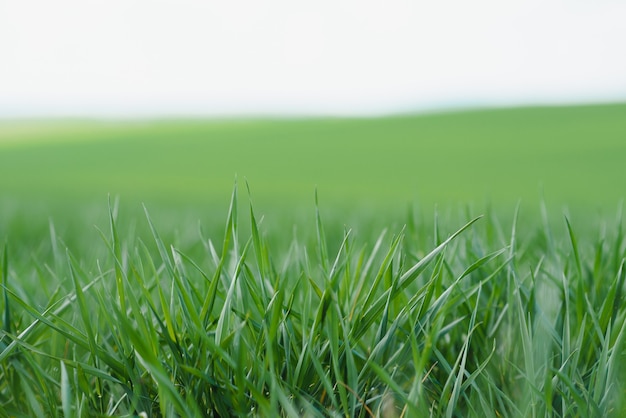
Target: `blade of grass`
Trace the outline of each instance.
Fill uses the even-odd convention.
[[[70,418],[75,416],[74,412],[75,408],[74,409],[72,398],[73,398],[72,389],[71,389],[67,372],[64,362],[60,361],[61,373],[61,398],[62,408],[64,416]]]
[[[111,244],[114,260],[115,275],[118,295],[122,312],[126,311],[124,280],[124,275],[121,264],[122,257],[119,237],[116,225],[114,213],[115,212],[111,205],[110,194],[108,200],[109,214],[109,218],[112,242]],[[116,203],[115,207],[117,207],[117,199]]]
[[[576,269],[578,275],[576,283],[576,295],[575,306],[578,323],[581,321],[584,313],[584,279],[582,271],[582,265],[579,253],[578,242],[568,218],[564,217],[566,222],[571,244],[573,250]]]
[[[324,272],[328,273],[328,260],[329,258],[326,238],[323,225],[321,218],[319,209],[318,194],[317,187],[315,190],[315,205],[316,227],[318,245],[318,249],[321,265]]]
[[[11,310],[7,291],[8,287],[8,245],[5,243],[3,250],[2,266],[0,270],[0,274],[2,274],[1,281],[3,285],[4,308],[3,317],[3,330],[8,334],[12,332],[11,319]],[[0,343],[5,346],[4,342],[0,338]]]

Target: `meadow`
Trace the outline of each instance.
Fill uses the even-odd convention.
[[[619,416],[626,414],[624,263],[626,252],[621,204],[626,186],[622,165],[626,157],[626,104],[485,110],[361,119],[108,121],[100,120],[0,122],[0,229],[1,247],[0,416],[105,416],[435,416],[518,417]]]
[[[101,199],[108,193],[119,195],[123,201],[182,200],[203,203],[228,201],[235,176],[249,179],[257,198],[266,203],[303,203],[310,208],[315,187],[319,189],[321,197],[333,203],[350,202],[390,206],[415,202],[426,207],[459,203],[483,204],[487,201],[514,206],[520,200],[531,207],[541,200],[541,188],[548,202],[559,205],[615,208],[626,185],[622,170],[626,124],[626,104],[598,106],[483,110],[415,116],[410,115],[367,119],[327,119],[188,121],[16,121],[0,123],[0,186],[5,194]]]

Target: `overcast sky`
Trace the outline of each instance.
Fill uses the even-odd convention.
[[[272,114],[377,114],[465,106],[614,101],[626,99],[626,1],[618,0],[433,0],[429,1],[305,0],[0,0],[0,117],[31,116],[122,116]]]

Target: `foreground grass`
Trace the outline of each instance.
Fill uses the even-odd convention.
[[[108,229],[102,232],[101,250],[68,247],[51,226],[49,251],[35,255],[9,240],[3,251],[0,350],[0,416],[408,416],[523,416],[623,416],[626,372],[623,366],[626,307],[623,303],[625,254],[621,216],[591,238],[579,237],[567,221],[563,225],[535,224],[503,230],[494,213],[453,226],[450,219],[435,220],[431,227],[408,216],[406,226],[371,232],[366,225],[326,232],[319,212],[304,232],[266,230],[250,205],[241,210],[234,193],[222,236],[206,235],[200,227],[198,239],[161,238],[162,226],[154,224],[146,212],[149,235],[122,226],[113,206]]]

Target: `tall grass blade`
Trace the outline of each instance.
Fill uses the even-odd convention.
[[[73,405],[73,396],[67,372],[65,365],[63,361],[60,362],[61,374],[61,400],[63,413],[64,417],[72,418],[76,416],[74,413],[75,409]]]
[[[577,275],[578,273],[576,284],[576,313],[578,322],[582,321],[583,314],[584,310],[584,277],[582,271],[582,264],[580,258],[578,244],[576,236],[567,217],[565,217],[566,222],[571,244],[573,250]]]
[[[319,255],[322,267],[324,272],[328,272],[328,258],[329,258],[328,254],[327,243],[323,225],[320,214],[319,207],[318,196],[318,192],[316,188],[315,193],[315,207],[316,223],[316,227],[318,246]]]
[[[8,289],[8,245],[5,243],[3,250],[2,265],[0,269],[0,274],[2,274],[1,280],[3,287],[4,308],[3,317],[3,329],[7,335],[8,334],[12,333],[11,318],[11,311],[7,289]],[[0,337],[0,347],[4,347],[6,346]]]
[[[109,219],[111,232],[112,246],[114,261],[115,276],[119,300],[122,312],[126,311],[125,293],[124,284],[124,276],[121,264],[122,259],[120,242],[116,225],[114,213],[118,212],[111,206],[111,200],[109,195],[108,201],[109,213]],[[117,208],[117,200],[115,206]]]

